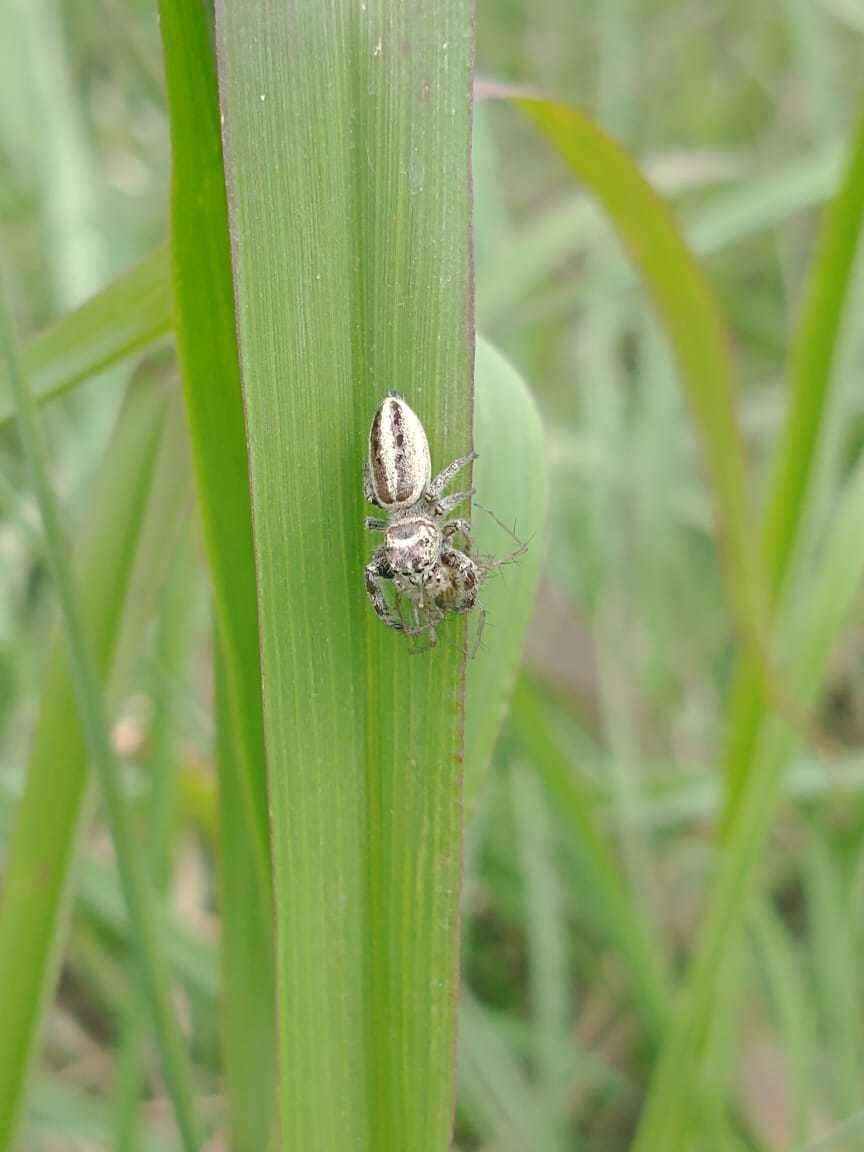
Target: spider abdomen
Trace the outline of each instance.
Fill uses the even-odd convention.
[[[401,396],[391,392],[380,404],[372,423],[369,440],[369,476],[374,494],[381,507],[393,509],[412,507],[422,498],[431,478],[431,460],[427,437],[420,419]]]

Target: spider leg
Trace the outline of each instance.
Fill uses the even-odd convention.
[[[410,651],[412,655],[419,654],[432,650],[437,646],[438,640],[437,632],[434,627],[429,627],[427,635],[427,639],[425,643],[414,644]]]
[[[364,522],[365,528],[370,531],[383,532],[387,530],[388,525],[387,521],[379,518],[367,517]]]
[[[433,501],[437,501],[443,490],[458,472],[470,464],[477,456],[476,452],[472,451],[465,456],[455,459],[441,472],[431,480],[427,488],[427,497]]]
[[[377,507],[382,507],[374,492],[372,484],[370,471],[368,461],[365,460],[363,470],[363,485],[364,495],[368,503],[375,505]]]
[[[465,550],[469,557],[473,550],[473,540],[471,534],[469,521],[463,519],[454,519],[443,526],[442,531],[442,535],[448,542],[454,535],[461,534],[465,542]]]
[[[487,615],[485,608],[481,604],[478,608],[478,621],[476,635],[469,655],[469,659],[473,660],[479,651],[486,623]]]
[[[443,621],[443,614],[437,611],[434,617],[427,619],[425,623],[420,623],[415,606],[415,625],[404,629],[406,636],[415,636],[422,635],[426,633],[434,633],[436,628]]]
[[[469,612],[475,606],[480,585],[483,578],[483,571],[467,554],[446,543],[441,549],[441,562],[450,573],[450,585],[442,605],[447,613],[462,614]]]
[[[437,626],[441,621],[442,617],[441,613],[435,610],[435,616],[427,619],[425,623],[420,623],[420,613],[416,604],[412,604],[412,608],[414,620],[414,626],[406,630],[406,635],[412,637],[427,636],[427,642],[423,644],[415,644],[411,649],[411,654],[419,654],[435,647],[438,643]]]
[[[383,593],[381,582],[385,579],[392,579],[392,573],[383,550],[379,548],[365,568],[365,585],[367,594],[378,617],[389,627],[397,631],[404,631],[404,626],[401,620],[394,615],[388,606]]]
[[[450,494],[439,499],[434,503],[433,508],[436,515],[446,515],[461,503],[471,497],[475,492],[474,488],[461,492]]]

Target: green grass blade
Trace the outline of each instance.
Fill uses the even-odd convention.
[[[177,742],[179,692],[188,665],[191,597],[194,587],[191,542],[187,539],[180,543],[158,607],[154,644],[150,662],[150,691],[154,706],[146,760],[147,794],[142,817],[147,863],[160,908],[164,908],[173,870],[173,848],[178,802],[179,771]],[[147,1000],[140,979],[133,982],[123,1010],[120,1032],[120,1048],[114,1095],[114,1152],[135,1152],[140,1147],[142,1121],[139,1105],[147,1069]]]
[[[768,999],[772,1006],[786,1067],[792,1101],[790,1130],[792,1146],[797,1148],[805,1142],[806,1126],[816,1087],[813,1076],[812,1056],[816,1050],[816,1030],[807,975],[803,969],[792,935],[767,900],[760,900],[749,917],[753,949],[758,964],[764,973],[764,983]]]
[[[648,1034],[656,1041],[664,1024],[667,998],[661,958],[656,954],[639,909],[635,908],[619,862],[607,843],[605,829],[598,818],[596,797],[575,772],[562,751],[544,714],[539,694],[523,676],[517,685],[513,703],[513,718],[517,734],[531,766],[537,773],[554,802],[590,883],[586,888],[598,910],[598,916],[610,939],[615,942],[623,961]]]
[[[35,400],[44,402],[62,395],[89,378],[147,347],[168,333],[171,324],[169,263],[166,248],[160,247],[126,274],[32,340],[21,352],[21,364]],[[16,407],[5,370],[0,370],[0,427],[14,418]]]
[[[710,202],[694,211],[686,228],[687,237],[694,251],[703,256],[712,256],[742,242],[767,229],[775,228],[797,215],[830,199],[835,192],[842,173],[842,150],[838,143],[822,144],[816,151],[789,161],[775,172],[745,182],[713,197]]]
[[[488,620],[467,674],[465,742],[465,804],[469,812],[480,790],[512,694],[527,629],[531,619],[544,552],[543,534],[547,500],[547,482],[542,423],[532,396],[512,366],[489,345],[478,340],[474,428],[475,447],[480,456],[473,470],[477,494],[473,524],[475,541],[480,555],[504,557],[517,551],[519,546],[502,524],[527,545],[527,551],[489,579],[481,597]]]
[[[697,1115],[700,1085],[709,1053],[710,1039],[717,1017],[730,1011],[726,978],[728,958],[737,956],[740,929],[753,892],[760,857],[773,814],[782,773],[796,746],[796,732],[777,715],[767,721],[758,746],[758,759],[727,834],[698,947],[691,968],[680,1009],[664,1043],[633,1152],[681,1152],[687,1145],[688,1128]],[[781,626],[782,654],[789,682],[803,708],[812,708],[823,680],[828,657],[857,600],[864,574],[864,464],[858,463],[822,551],[821,568],[801,594],[787,606]]]
[[[427,5],[378,2],[280,5],[254,0],[219,6],[217,29],[240,350],[250,455],[275,882],[281,1146],[312,1152],[422,1152],[447,1148],[452,1112],[460,861],[462,621],[449,620],[436,651],[415,655],[373,616],[363,590],[363,568],[374,545],[363,529],[362,467],[370,419],[387,389],[402,389],[425,423],[436,468],[464,452],[471,441],[471,333],[469,257],[470,20],[466,0]]]
[[[91,1093],[72,1087],[65,1080],[42,1077],[34,1085],[31,1125],[34,1137],[33,1148],[55,1147],[94,1148],[116,1150],[112,1144],[111,1118],[104,1102]],[[164,1125],[156,1123],[141,1132],[140,1152],[175,1152],[179,1146],[176,1140],[161,1130]]]
[[[261,946],[271,938],[269,890],[262,891],[257,878],[254,858],[248,850],[248,833],[243,813],[240,761],[223,657],[218,638],[214,637],[216,740],[215,753],[220,795],[220,836],[219,869],[221,912],[221,956],[223,1064],[232,1152],[267,1150],[274,1116],[275,1060],[275,1033],[273,1017],[273,966],[271,946]]]
[[[796,59],[797,72],[805,92],[811,134],[815,139],[825,138],[836,129],[838,118],[838,104],[834,90],[835,67],[827,12],[805,0],[784,0],[786,20]]]
[[[22,350],[22,361],[35,397],[41,402],[57,398],[86,380],[142,350],[169,333],[172,323],[170,253],[161,246],[108,287],[31,340]],[[839,179],[841,155],[833,144],[789,164],[787,168],[743,186],[734,186],[695,212],[685,225],[685,233],[695,253],[710,255],[772,227],[830,197]],[[489,276],[483,304],[492,324],[503,317],[574,250],[593,234],[591,206],[579,199],[565,205],[514,240],[505,275]],[[5,381],[0,384],[0,427],[14,417],[14,406]]]
[[[680,230],[667,206],[646,182],[628,153],[574,108],[507,90],[502,93],[524,110],[604,208],[635,265],[639,268],[674,352],[683,389],[687,395],[701,441],[714,496],[721,547],[725,562],[730,599],[744,638],[760,658],[764,655],[765,635],[762,580],[753,539],[742,442],[735,415],[735,393],[728,341],[720,315],[705,279],[681,237]]]
[[[789,371],[791,396],[789,408],[777,454],[775,474],[766,512],[765,541],[767,573],[772,594],[776,596],[783,582],[793,552],[804,507],[804,498],[813,464],[827,402],[847,294],[850,288],[864,217],[864,115],[862,117],[841,188],[830,206],[808,285],[808,291],[792,351]]]
[[[763,527],[763,543],[769,595],[775,603],[784,585],[802,525],[806,504],[806,496],[825,416],[847,295],[852,285],[855,260],[864,219],[864,119],[863,115],[841,188],[830,206],[808,285],[808,292],[792,350],[789,371],[791,396],[789,407],[777,451]],[[752,662],[742,664],[733,686],[728,763],[729,788],[725,816],[727,825],[732,819],[750,770],[765,704]]]
[[[211,943],[192,935],[178,916],[163,913],[160,922],[160,930],[166,942],[166,952],[177,978],[191,993],[205,1001],[215,1012],[219,997],[219,965]],[[81,887],[80,912],[103,933],[123,945],[128,944],[129,935],[128,917],[115,876],[103,865],[92,859],[85,859],[81,866]]]
[[[177,914],[170,914],[162,910],[160,917],[160,931],[166,942],[166,953],[177,980],[195,997],[205,1002],[216,1012],[220,993],[218,964],[212,943],[192,934]],[[77,914],[103,937],[125,949],[129,946],[128,917],[113,867],[86,855],[77,865],[78,893]],[[8,793],[0,791],[0,835],[5,845],[13,820],[13,801]],[[141,591],[147,595],[147,603],[152,607],[152,595],[144,580],[140,583]],[[156,575],[163,575],[158,564],[149,569]],[[134,613],[126,613],[129,625],[134,624]],[[159,521],[164,527],[167,519],[163,516]],[[10,876],[14,876],[14,870],[10,868]]]
[[[228,223],[220,132],[216,71],[206,4],[161,0],[160,14],[172,139],[173,173],[171,226],[176,333],[202,520],[238,749],[239,791],[247,826],[248,851],[254,854],[261,890],[269,893],[269,857],[259,655],[247,459],[235,329]]]
[[[467,993],[463,998],[460,1014],[459,1074],[461,1096],[472,1119],[502,1152],[553,1152],[560,1146],[552,1123],[543,1103],[526,1079],[521,1066],[492,1014]]]
[[[723,180],[730,184],[683,214],[682,229],[692,251],[699,256],[714,256],[763,232],[779,227],[797,215],[831,198],[841,177],[842,150],[836,143],[791,159],[765,175],[740,180],[722,168],[671,178],[662,165],[648,157],[642,162],[649,181],[667,198]],[[580,194],[565,200],[527,223],[499,248],[500,262],[495,264],[490,254],[478,269],[478,302],[480,326],[488,334],[502,330],[506,321],[520,321],[520,306],[584,250],[593,248],[607,234],[603,219],[587,196]],[[557,296],[572,312],[590,292],[590,282],[582,278],[561,288]]]
[[[76,701],[88,757],[94,769],[110,826],[117,865],[129,914],[135,957],[148,1000],[168,1089],[187,1152],[194,1152],[199,1144],[192,1104],[190,1073],[171,998],[171,991],[154,918],[154,905],[146,873],[133,841],[130,817],[112,751],[97,659],[92,653],[71,563],[68,558],[59,509],[48,478],[47,458],[38,423],[37,410],[19,365],[8,311],[0,301],[0,343],[16,403],[18,429],[32,475],[45,537],[46,555],[56,586]]]
[[[19,805],[7,858],[0,912],[0,1010],[4,1038],[0,1050],[0,1149],[11,1147],[44,1008],[56,976],[79,828],[86,808],[87,758],[62,641],[59,637],[52,647],[29,763],[25,791]],[[115,696],[129,671],[132,657],[140,647],[174,537],[189,503],[184,440],[173,431],[160,443],[160,435],[178,422],[176,403],[145,370],[130,390],[92,502],[93,509],[76,558],[89,635],[100,672]]]
[[[837,861],[823,833],[813,828],[804,863],[804,888],[808,929],[807,935],[812,965],[812,995],[820,1013],[827,1042],[826,1063],[836,1115],[841,1116],[854,1112],[861,1106],[862,1048],[860,1025],[862,1006],[858,956],[853,936],[848,932],[849,906]],[[854,1138],[849,1145],[856,1150],[864,1147],[864,1140]]]
[[[176,331],[214,601],[218,652],[218,773],[222,822],[220,885],[224,919],[222,946],[223,1004],[222,1037],[232,1146],[236,1152],[258,1152],[265,1147],[272,1111],[274,991],[270,958],[272,949],[270,860],[256,594],[246,445],[235,328],[233,290],[215,60],[207,5],[163,0],[160,8],[173,152],[172,239]]]
[[[569,1003],[571,983],[568,972],[564,901],[557,856],[558,840],[550,818],[549,799],[538,777],[523,763],[516,760],[510,765],[510,785],[523,888],[522,907],[528,951],[532,1024],[530,1051],[547,1120],[555,1139],[554,1148],[561,1149],[570,1146],[567,1137],[567,1084],[569,1029],[573,1013]]]

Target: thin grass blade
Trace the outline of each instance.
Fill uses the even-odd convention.
[[[200,506],[229,692],[237,735],[239,791],[247,821],[248,850],[254,854],[262,890],[269,891],[269,857],[258,641],[247,457],[235,329],[228,223],[220,132],[217,82],[207,5],[161,0],[160,13],[172,138],[173,173],[171,230],[176,333]]]
[[[789,369],[790,402],[776,454],[762,532],[769,595],[772,606],[780,596],[790,568],[806,509],[806,496],[828,405],[833,369],[864,220],[864,119],[862,115],[840,190],[830,205],[808,284],[808,292],[792,350]],[[729,727],[730,737],[727,762],[728,790],[724,822],[727,826],[732,819],[750,771],[765,703],[752,661],[744,661],[733,685]]]
[[[199,1143],[192,1101],[190,1068],[171,1000],[170,985],[154,916],[155,906],[144,867],[133,843],[130,815],[112,750],[97,658],[91,652],[85,617],[66,546],[58,504],[53,494],[36,408],[19,365],[9,312],[0,300],[0,343],[16,404],[18,430],[32,476],[45,538],[45,551],[57,591],[73,686],[87,754],[96,776],[109,823],[117,866],[129,915],[134,957],[146,992],[167,1085],[186,1152],[194,1152]]]
[[[532,119],[570,168],[600,202],[645,283],[673,349],[681,382],[691,407],[711,481],[722,554],[724,558],[730,601],[743,638],[760,663],[765,657],[766,628],[763,581],[753,535],[742,441],[735,414],[735,391],[728,340],[717,306],[698,264],[694,260],[668,207],[647,183],[626,151],[576,109],[531,95],[490,86],[482,94],[510,99]]]
[[[561,818],[590,883],[586,886],[598,911],[598,919],[618,949],[647,1033],[652,1041],[658,1041],[664,1023],[668,1000],[663,965],[653,946],[653,940],[642,921],[642,911],[634,905],[619,862],[609,845],[605,828],[598,816],[596,799],[585,782],[580,779],[562,751],[544,712],[540,695],[524,675],[517,684],[513,702],[514,726],[528,763],[537,773]]]
[[[688,1129],[697,1114],[700,1091],[716,1017],[731,1011],[726,965],[738,955],[741,927],[754,890],[760,857],[775,808],[781,775],[797,745],[799,733],[779,716],[772,716],[764,726],[757,751],[759,757],[727,836],[710,896],[704,927],[688,979],[680,1008],[663,1046],[633,1152],[678,1152],[686,1147]],[[858,463],[822,551],[821,568],[801,595],[785,607],[781,625],[782,653],[790,684],[804,709],[813,708],[831,650],[856,603],[864,576],[864,464]]]
[[[172,138],[173,173],[171,230],[176,333],[214,603],[219,694],[217,754],[223,836],[220,859],[220,887],[226,927],[222,938],[223,1008],[222,1032],[230,1127],[234,1152],[261,1152],[270,1126],[274,1053],[271,1033],[264,1024],[275,1015],[271,959],[272,947],[270,857],[256,595],[247,456],[236,338],[230,249],[213,36],[207,5],[161,0],[160,13]]]
[[[21,353],[22,366],[35,400],[42,403],[64,394],[91,377],[149,346],[169,332],[171,324],[170,305],[170,275],[167,249],[160,247],[109,286],[30,341]],[[15,418],[14,399],[5,372],[0,372],[0,426]]]
[[[275,1074],[275,1032],[273,1014],[273,969],[272,948],[265,945],[272,939],[270,890],[262,891],[252,854],[248,850],[248,829],[243,813],[240,759],[225,666],[218,633],[214,629],[214,665],[216,736],[215,756],[219,782],[220,805],[219,870],[221,925],[221,959],[223,1070],[225,1079],[232,1152],[252,1152],[269,1148],[274,1118]]]
[[[554,1152],[560,1146],[555,1129],[539,1095],[527,1081],[524,1071],[492,1014],[469,995],[464,995],[460,1015],[459,1073],[461,1096],[472,1119],[481,1132],[494,1140],[494,1147],[502,1152],[522,1152],[529,1148],[534,1152]]]
[[[567,1134],[568,1110],[568,1049],[571,1042],[568,1029],[573,1014],[570,1003],[571,978],[568,971],[564,901],[557,853],[558,843],[550,816],[549,800],[537,775],[523,763],[515,759],[510,766],[510,785],[522,880],[522,908],[528,951],[532,1024],[530,1052],[547,1121],[555,1139],[554,1147],[560,1150],[571,1146]]]
[[[53,644],[29,761],[25,792],[19,804],[7,858],[0,912],[0,1009],[4,1039],[0,1049],[0,1149],[10,1149],[15,1135],[45,1006],[55,981],[72,888],[71,881],[79,831],[87,811],[88,777],[86,752],[61,636]],[[97,665],[114,698],[127,677],[133,657],[140,649],[157,590],[191,497],[185,443],[176,398],[144,370],[131,386],[92,503],[92,511],[76,555],[76,568],[84,596],[83,607]]]
[[[158,605],[154,644],[149,663],[149,683],[153,708],[146,763],[147,795],[141,822],[146,840],[146,858],[160,912],[164,915],[173,869],[173,857],[180,774],[178,760],[178,703],[188,665],[191,600],[195,587],[191,539],[180,541]],[[114,1152],[135,1152],[140,1147],[143,1122],[140,1105],[146,1081],[149,1036],[146,993],[139,979],[133,980],[122,1012],[118,1061],[113,1095],[114,1109]]]

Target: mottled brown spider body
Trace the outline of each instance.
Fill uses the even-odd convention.
[[[387,513],[387,519],[366,518],[366,527],[384,533],[384,543],[377,549],[365,570],[366,591],[377,615],[389,627],[409,635],[428,634],[432,644],[437,638],[436,628],[447,615],[468,612],[475,604],[483,571],[471,557],[472,543],[469,523],[463,519],[447,519],[449,513],[472,494],[470,490],[442,496],[445,486],[477,456],[473,452],[454,461],[433,479],[428,441],[420,419],[400,395],[390,392],[377,410],[370,430],[367,461],[364,471],[364,490],[367,500]],[[389,606],[383,592],[383,581],[392,581],[397,593],[410,603],[412,619],[406,622],[397,601],[398,613]],[[464,552],[452,545],[455,536],[462,536]]]

